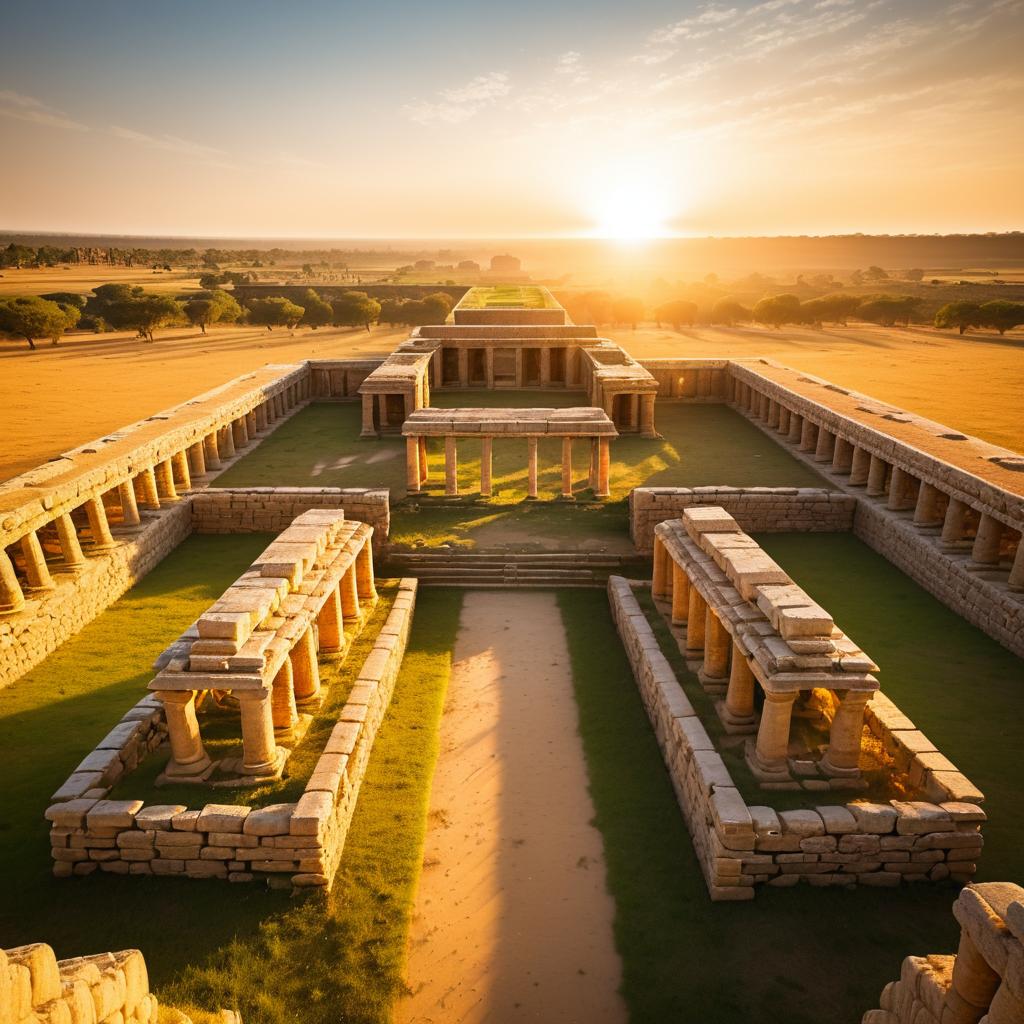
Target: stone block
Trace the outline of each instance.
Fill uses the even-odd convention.
[[[98,800],[86,815],[87,826],[89,830],[106,827],[115,828],[128,828],[133,827],[136,815],[143,807],[143,802],[139,800]]]
[[[141,809],[137,814],[135,819],[136,827],[142,829],[149,829],[167,831],[171,829],[173,818],[186,810],[185,805],[152,805]]]
[[[284,836],[289,834],[291,818],[296,809],[297,805],[293,803],[269,805],[265,807],[253,809],[246,818],[243,827],[243,832],[247,835],[258,836]]]
[[[930,832],[953,831],[955,826],[948,814],[940,807],[934,804],[921,801],[891,801],[892,805],[898,814],[896,825],[896,832],[901,835],[918,835]]]
[[[203,832],[241,833],[251,809],[247,806],[212,804],[208,804],[200,811],[196,824],[196,831]]]
[[[845,804],[847,808],[854,817],[859,833],[883,835],[891,833],[895,830],[898,814],[895,808],[888,804],[875,803],[866,801],[856,801]]]
[[[814,836],[821,836],[825,834],[825,824],[818,812],[811,810],[789,810],[778,813],[783,827],[783,834],[791,833],[798,835],[801,839]]]

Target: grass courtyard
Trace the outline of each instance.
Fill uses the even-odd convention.
[[[462,592],[428,589],[419,596],[411,644],[392,705],[378,738],[334,891],[297,900],[261,888],[213,882],[98,876],[68,881],[52,879],[43,811],[53,790],[145,686],[153,656],[224,589],[266,544],[266,536],[191,537],[135,588],[24,679],[0,694],[0,740],[8,754],[5,800],[0,816],[0,865],[6,896],[0,907],[0,947],[44,937],[63,955],[136,945],[146,953],[160,998],[182,1005],[239,1006],[247,1022],[286,1022],[302,1004],[304,1020],[386,1022],[401,981],[405,939],[420,862],[426,808]],[[710,904],[693,851],[601,590],[558,594],[569,643],[590,785],[616,907],[615,939],[624,963],[624,992],[633,1022],[676,1020],[854,1023],[909,953],[952,951],[956,941],[952,885],[848,892],[805,888],[762,892],[752,904]],[[1016,685],[1020,662],[933,599],[881,558],[848,535],[776,535],[762,539],[768,549],[882,665],[882,686],[986,793],[989,816],[980,878],[1003,879],[1019,876],[1024,799],[1014,781],[1016,755],[1024,741],[1024,692]]]
[[[539,502],[527,501],[527,444],[521,439],[494,443],[492,500],[478,500],[480,442],[469,438],[459,442],[459,483],[465,498],[458,506],[437,503],[443,492],[444,466],[443,442],[433,441],[428,445],[430,478],[427,498],[405,500],[405,442],[400,436],[360,441],[361,413],[357,403],[314,403],[299,412],[216,480],[216,486],[389,487],[392,495],[392,543],[401,544],[528,545],[539,538],[558,544],[585,534],[628,543],[627,495],[635,486],[696,486],[718,484],[753,486],[830,486],[825,479],[801,463],[735,411],[725,406],[663,401],[656,406],[660,441],[624,434],[612,443],[611,500],[595,508],[585,488],[589,466],[589,444],[574,445],[574,479],[580,500],[574,503],[555,501],[561,490],[561,440],[542,440],[539,446]],[[582,392],[552,391],[435,392],[431,402],[440,407],[465,406],[494,407],[543,406],[564,407],[586,403]]]
[[[507,307],[537,309],[558,308],[558,304],[546,289],[539,286],[505,284],[490,286],[476,286],[471,288],[458,303],[462,309],[483,309]]]

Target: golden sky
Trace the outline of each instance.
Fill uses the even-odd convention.
[[[7,9],[0,39],[0,229],[271,237],[445,237],[959,231],[1020,229],[1024,222],[1024,3],[1018,0],[781,0],[695,4],[652,0],[551,5],[527,0],[517,5],[302,2],[284,5],[264,0],[239,5],[38,2]]]

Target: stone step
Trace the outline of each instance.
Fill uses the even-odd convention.
[[[595,578],[593,572],[587,569],[563,568],[527,568],[512,566],[482,566],[478,567],[466,566],[433,565],[435,566],[420,566],[405,571],[411,571],[421,579],[445,576],[522,578],[522,579],[539,578],[591,580]]]

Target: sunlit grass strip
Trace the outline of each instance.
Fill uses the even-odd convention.
[[[457,308],[470,309],[495,308],[527,308],[534,309],[557,308],[558,304],[546,289],[538,286],[506,285],[472,287],[458,303]]]
[[[394,1002],[402,992],[406,942],[422,858],[431,781],[438,752],[440,722],[462,602],[462,591],[441,590],[419,593],[410,642],[391,703],[376,740],[332,894],[313,894],[262,922],[250,935],[240,935],[202,962],[187,968],[158,994],[171,1004],[239,1008],[247,1024],[282,1024],[300,1019],[305,1024],[387,1024]]]

